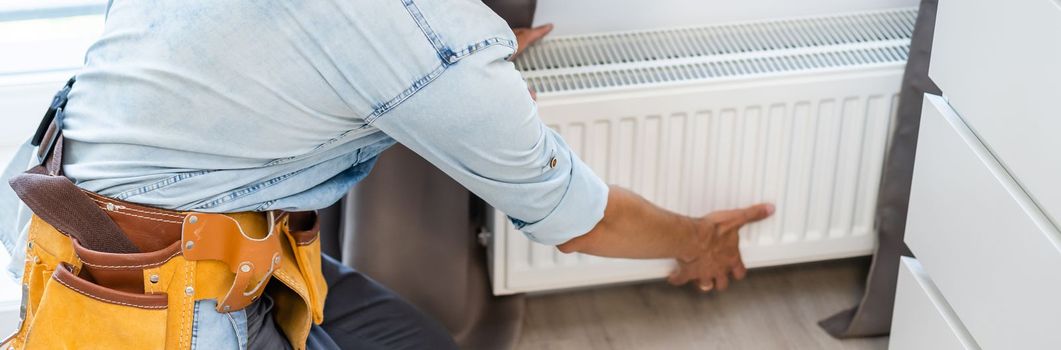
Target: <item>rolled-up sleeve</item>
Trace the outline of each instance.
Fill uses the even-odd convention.
[[[394,109],[374,120],[373,124],[399,142],[413,150],[490,204],[508,215],[514,224],[532,240],[545,244],[556,245],[588,232],[603,218],[609,188],[570,148],[558,134],[543,123],[520,75],[506,59],[512,49],[501,45],[494,45],[471,54],[450,66]]]
[[[608,187],[580,160],[575,155],[570,154],[571,164],[564,193],[552,210],[541,219],[534,222],[528,222],[509,216],[514,225],[533,240],[545,244],[558,245],[591,230],[603,217],[607,199]]]

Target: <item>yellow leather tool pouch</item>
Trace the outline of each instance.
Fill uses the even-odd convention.
[[[28,326],[25,342],[25,349],[120,349],[124,348],[161,349],[165,347],[167,322],[167,294],[133,294],[102,287],[77,276],[72,265],[61,263],[44,284],[36,315]]]
[[[319,235],[319,221],[315,212],[285,213],[282,219],[283,226],[288,228],[287,233],[287,238],[293,248],[293,254],[303,278],[307,286],[307,295],[314,321],[317,325],[323,321],[323,310],[325,298],[328,290],[326,282],[321,271],[321,251]]]
[[[196,301],[213,299],[220,313],[242,310],[268,291],[276,303],[275,320],[296,350],[304,349],[311,323],[322,321],[326,287],[320,267],[320,251],[314,213],[231,213],[227,214],[176,212],[124,202],[81,190],[61,173],[63,148],[62,123],[66,98],[75,80],[71,79],[55,98],[31,143],[38,146],[39,165],[9,180],[13,191],[35,213],[30,223],[24,274],[21,321],[16,334],[0,342],[1,349],[189,349],[192,345]],[[282,283],[268,284],[274,278]]]
[[[82,275],[84,265],[76,256],[73,241],[35,216],[31,224],[26,263],[22,282],[24,291],[22,320],[17,333],[4,344],[4,348],[31,349],[107,349],[126,348],[161,349],[166,347],[167,318],[170,306],[167,294],[131,293],[102,286]]]
[[[144,253],[105,253],[85,248],[38,217],[33,217],[30,227],[26,266],[22,281],[24,290],[22,322],[16,334],[0,344],[6,349],[190,349],[196,300],[215,299],[221,312],[237,311],[266,291],[263,286],[271,276],[283,283],[268,289],[278,306],[277,320],[295,349],[303,349],[311,322],[320,323],[327,288],[320,270],[320,249],[314,225],[310,231],[289,229],[288,213],[284,213],[270,225],[261,213],[223,215],[189,213],[184,222],[184,237],[162,249]],[[268,225],[273,230],[261,238],[247,237],[240,228],[263,232]],[[218,244],[216,236],[241,237]],[[206,254],[188,256],[189,249]],[[198,225],[187,224],[196,215]],[[252,243],[237,243],[243,239],[250,239]],[[213,228],[203,229],[204,222]],[[252,253],[237,253],[249,249]]]

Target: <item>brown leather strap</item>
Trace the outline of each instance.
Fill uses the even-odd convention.
[[[265,286],[274,272],[280,268],[282,257],[281,231],[275,224],[277,220],[270,214],[267,228],[244,226],[230,215],[210,213],[194,213],[186,217],[183,224],[181,248],[184,258],[191,261],[214,260],[225,263],[235,275],[232,285],[226,295],[217,301],[216,311],[224,313],[243,309],[262,294]]]
[[[9,182],[14,191],[31,210],[36,215],[61,232],[77,240],[85,247],[97,251],[115,253],[136,253],[140,250],[129,240],[112,220],[98,208],[94,201],[62,174],[63,139],[62,132],[63,121],[69,93],[76,79],[72,77],[55,96],[32,140],[32,144],[39,145],[38,152],[39,165],[13,178]]]
[[[63,139],[61,132],[53,123],[52,128],[56,139],[50,145],[52,149],[47,153],[43,163],[13,178],[9,182],[14,191],[31,210],[36,215],[59,231],[76,239],[86,248],[97,251],[113,253],[136,253],[140,250],[127,238],[113,221],[83,192],[67,178],[61,174]]]
[[[77,187],[65,177],[31,173],[27,172],[19,175],[9,181],[14,191],[31,210],[36,215],[61,232],[78,240],[87,248],[98,251],[114,253],[135,253],[140,251],[124,235],[118,227]]]

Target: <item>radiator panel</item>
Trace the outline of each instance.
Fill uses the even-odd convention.
[[[694,215],[767,201],[777,204],[777,215],[741,231],[741,249],[749,268],[870,254],[874,246],[873,215],[886,141],[895,107],[901,69],[890,69],[868,76],[841,75],[755,82],[740,88],[721,86],[652,91],[650,96],[619,95],[597,96],[540,101],[541,118],[560,133],[592,169],[608,183],[630,188],[654,203],[679,213]],[[502,291],[534,291],[660,278],[671,270],[672,262],[599,258],[580,254],[563,254],[551,247],[530,242],[501,215],[495,216],[495,249],[503,249],[506,258]]]
[[[693,216],[767,201],[777,204],[777,214],[762,222],[749,225],[740,232],[742,256],[751,268],[840,258],[870,254],[875,246],[874,215],[882,166],[907,53],[914,10],[899,9],[856,15],[701,29],[715,40],[754,48],[747,52],[701,52],[695,55],[644,55],[636,62],[611,63],[589,54],[579,54],[572,42],[582,42],[589,52],[609,52],[606,46],[629,47],[614,36],[559,39],[565,46],[543,44],[540,49],[566,53],[562,58],[535,57],[535,62],[517,63],[531,87],[539,92],[539,113],[545,124],[559,132],[582,159],[608,183],[627,187],[666,209]],[[488,241],[495,294],[552,290],[662,278],[674,268],[671,260],[628,260],[559,253],[554,247],[532,243],[510,224],[503,213],[491,211]],[[836,40],[811,34],[818,41],[792,34],[793,43],[780,42],[786,35],[763,33],[764,28],[783,32],[786,24],[826,23],[826,31],[848,39]],[[771,47],[738,41],[749,36],[740,29],[757,30]],[[628,35],[635,40],[666,35],[653,33]],[[680,30],[682,43],[697,30]],[[869,32],[866,23],[879,25],[880,33]],[[843,28],[854,19],[862,21]]]

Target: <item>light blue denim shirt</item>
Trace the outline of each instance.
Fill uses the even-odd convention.
[[[378,154],[396,141],[409,147],[495,207],[508,214],[532,240],[554,245],[589,231],[603,215],[608,187],[572,152],[559,135],[542,123],[522,78],[508,60],[516,43],[509,27],[479,0],[273,1],[197,1],[173,0],[150,2],[116,1],[109,10],[104,35],[90,48],[67,107],[64,131],[67,141],[65,173],[81,187],[114,198],[171,209],[213,212],[319,209],[333,203],[370,170]]]
[[[88,50],[85,64],[71,93],[65,121],[65,173],[81,187],[113,198],[170,209],[212,212],[319,209],[336,201],[370,171],[379,153],[396,142],[406,145],[495,207],[507,213],[523,232],[539,243],[558,244],[589,231],[603,216],[608,188],[572,151],[557,133],[543,125],[522,78],[509,61],[516,44],[508,25],[478,0],[232,1],[165,0],[144,2],[118,0],[110,6],[103,36]],[[1,191],[0,237],[19,262],[25,229],[9,189]],[[28,149],[24,149],[4,174],[8,176],[26,168]]]

